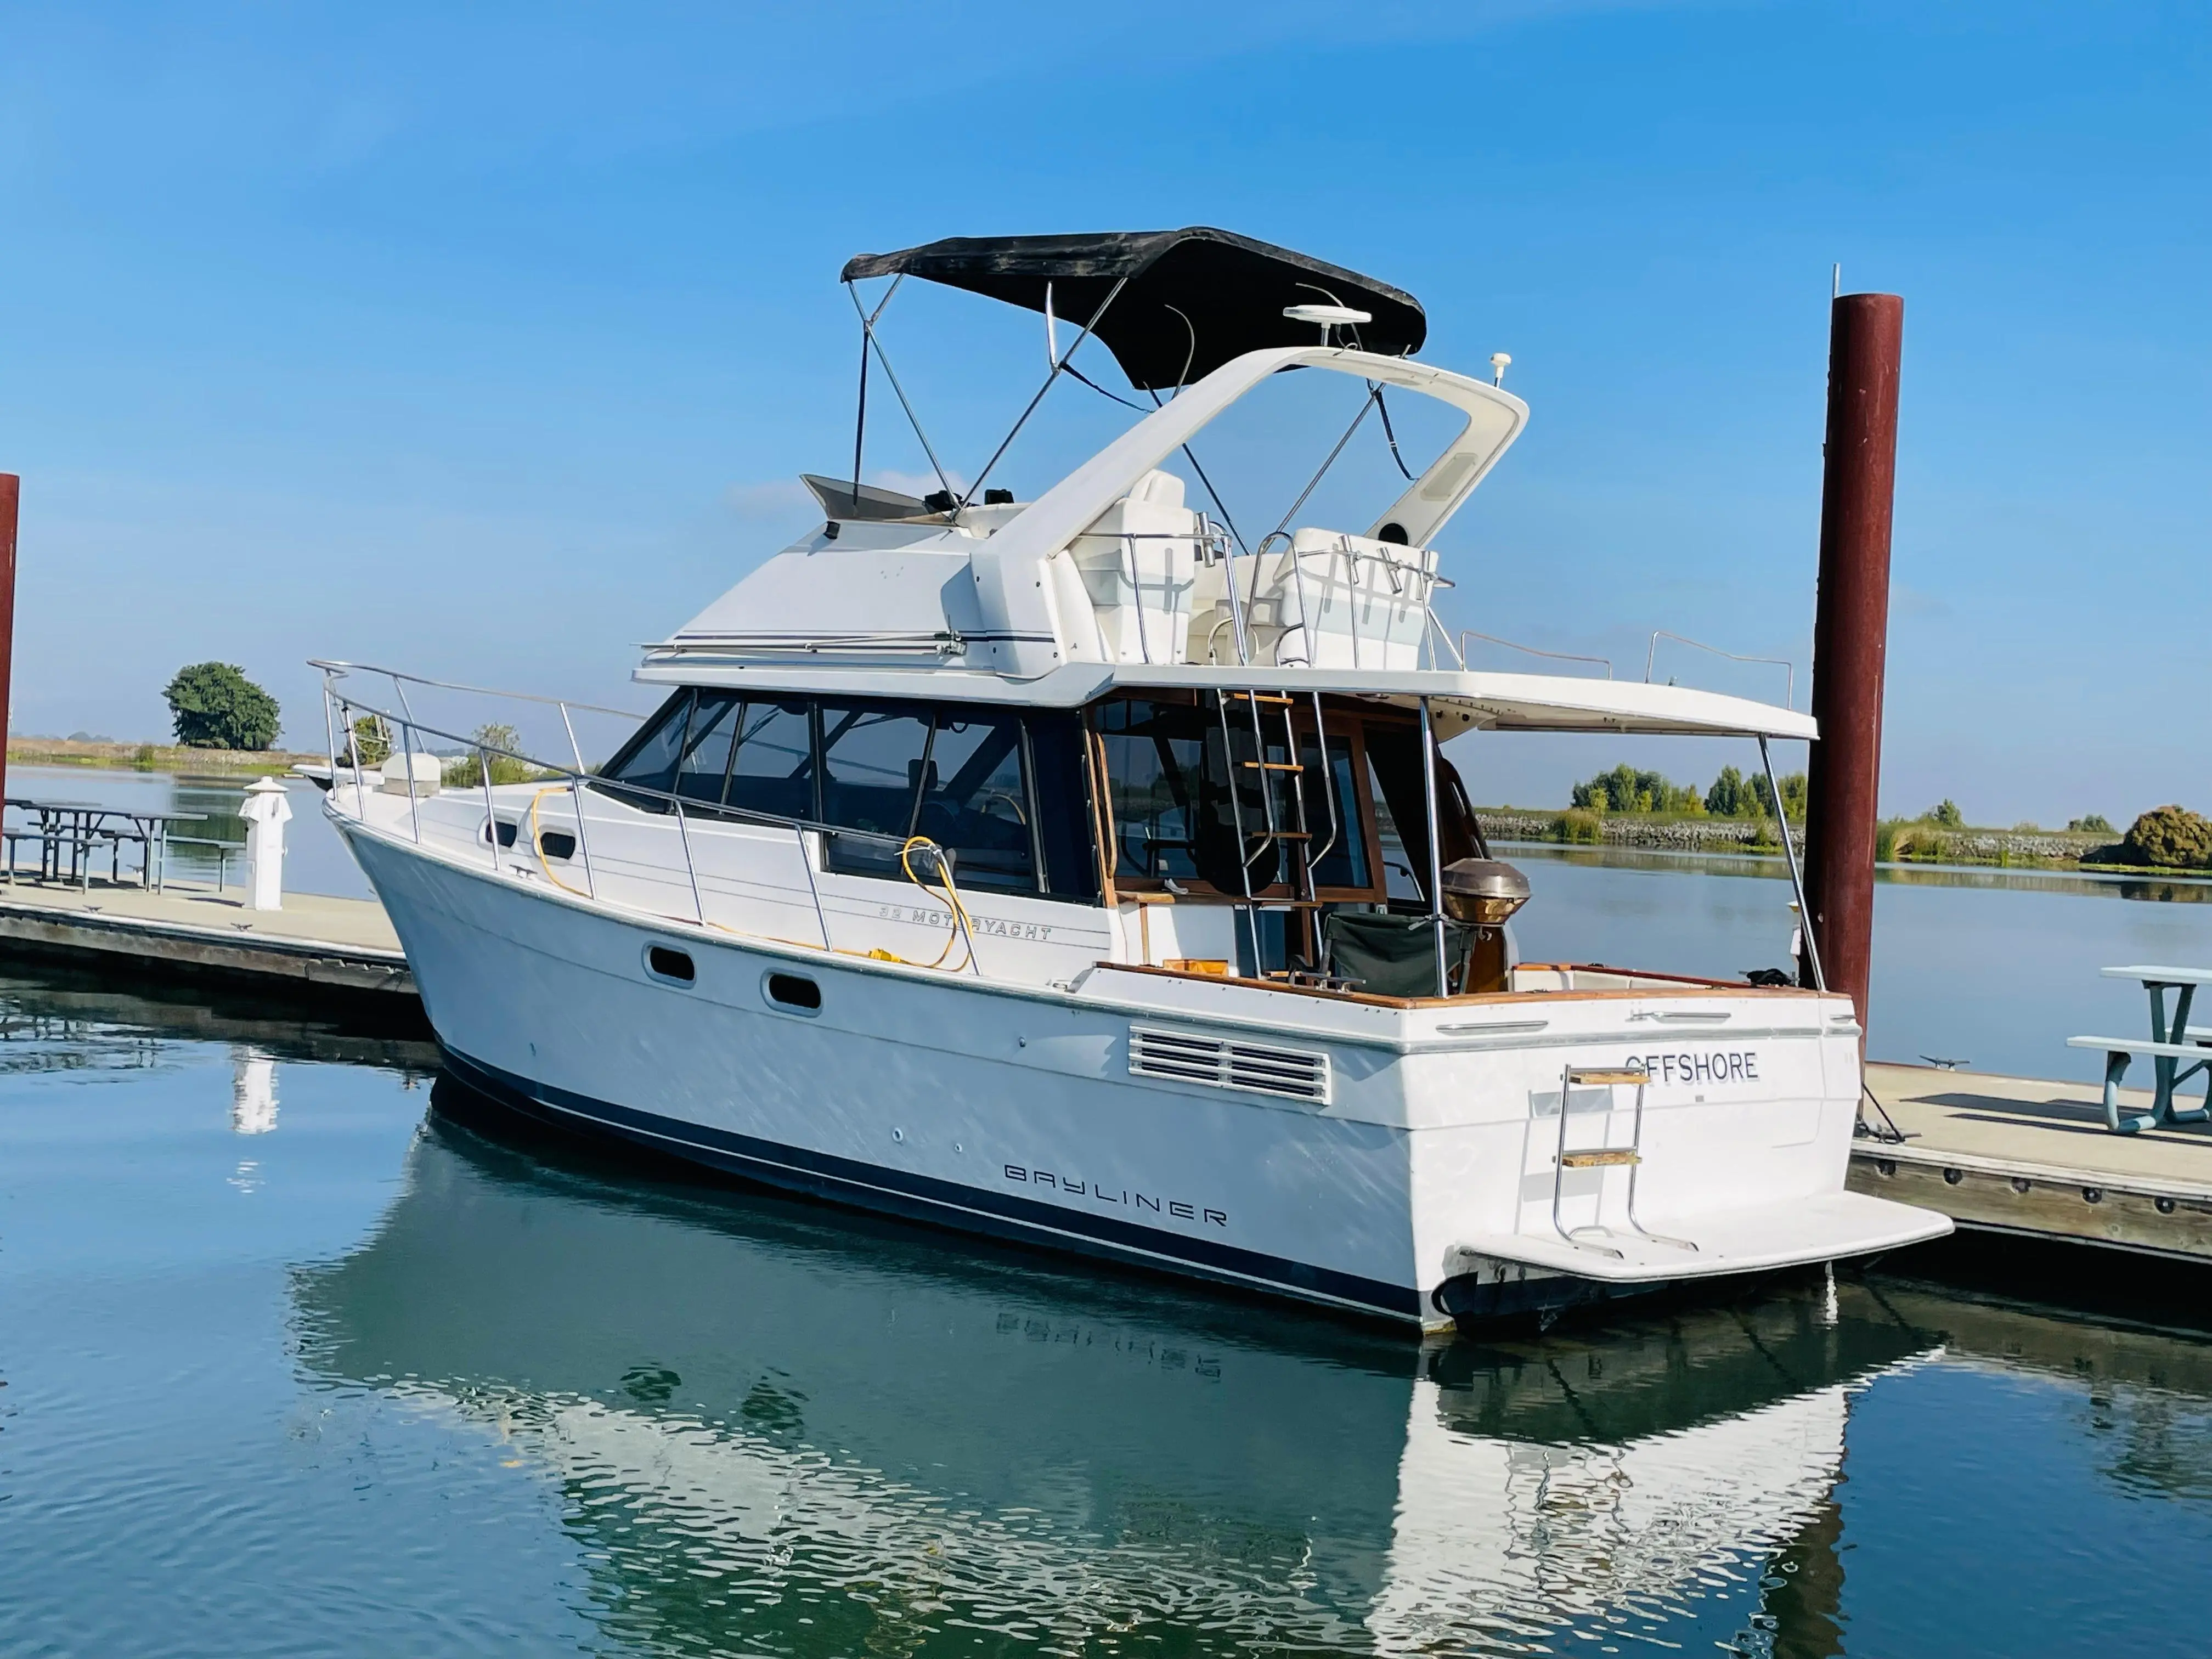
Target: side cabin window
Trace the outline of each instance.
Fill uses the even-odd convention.
[[[1030,893],[1090,903],[1098,896],[1097,868],[1088,827],[1093,821],[1079,716],[969,704],[816,699],[787,695],[764,699],[701,689],[677,693],[603,769],[601,787],[643,811],[667,812],[676,794],[691,812],[799,822],[827,829],[825,864],[835,871],[906,880],[899,853],[910,836],[923,836],[950,851],[960,887]]]
[[[647,811],[666,811],[667,803],[643,792],[672,793],[696,693],[686,689],[675,694],[654,713],[600,771],[604,779],[640,786],[638,792],[611,791],[631,804]]]

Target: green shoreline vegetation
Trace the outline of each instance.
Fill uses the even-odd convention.
[[[1569,846],[1620,845],[1650,849],[1780,854],[1782,846],[1772,787],[1763,774],[1747,777],[1729,766],[1704,790],[1623,764],[1574,786],[1567,809],[1478,808],[1487,833],[1498,839],[1544,842]],[[2123,836],[2103,814],[2087,813],[2057,830],[2027,823],[2006,828],[1971,825],[1956,801],[1946,799],[1917,817],[1885,818],[1876,827],[1877,862],[2138,873],[2212,872],[2212,821],[2176,804],[2140,814]],[[1779,779],[1782,814],[1801,845],[1807,796],[1807,776],[1798,772]]]

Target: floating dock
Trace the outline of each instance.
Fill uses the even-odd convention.
[[[88,966],[123,968],[185,976],[210,975],[253,983],[296,997],[387,999],[410,1019],[420,1018],[414,981],[395,932],[379,902],[288,893],[279,911],[247,909],[243,892],[171,884],[165,892],[94,880],[87,890],[73,885],[20,883],[0,885],[0,938],[18,955],[61,956]]]
[[[2212,1131],[2201,1124],[2118,1135],[2105,1127],[2100,1086],[1872,1062],[1866,1067],[1868,1089],[1905,1139],[1899,1143],[1862,1139],[1855,1146],[1849,1185],[1852,1189],[1943,1212],[1960,1227],[2058,1242],[2094,1244],[2179,1261],[2212,1261]],[[2122,1091],[2123,1098],[2149,1110],[2149,1091]]]

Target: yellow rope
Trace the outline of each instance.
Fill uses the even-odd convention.
[[[942,968],[957,941],[965,941],[967,954],[959,966],[949,971],[960,972],[974,963],[971,920],[958,896],[949,864],[941,848],[927,836],[914,836],[902,845],[900,854],[901,866],[911,881],[933,898],[939,893],[913,870],[909,856],[916,848],[927,848],[938,854],[938,867],[943,877],[943,897],[951,912],[954,927],[938,958],[928,963],[908,963],[933,969]],[[868,954],[901,962],[907,961],[887,951],[873,951]]]

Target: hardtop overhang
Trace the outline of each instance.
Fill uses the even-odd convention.
[[[723,663],[689,659],[644,665],[633,676],[640,684],[746,690],[761,695],[830,696],[878,699],[987,702],[1004,706],[1063,709],[1080,708],[1121,690],[1251,690],[1361,697],[1413,710],[1426,696],[1442,736],[1477,730],[1811,739],[1819,735],[1812,715],[1744,698],[1678,686],[1553,676],[1451,671],[1401,671],[1073,664],[1029,681],[961,668],[878,668]]]

